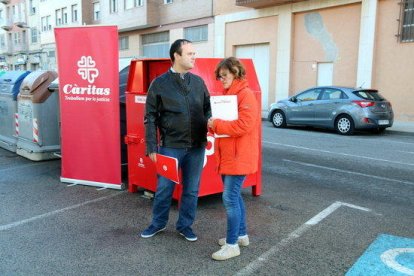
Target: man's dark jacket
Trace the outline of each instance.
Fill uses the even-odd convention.
[[[146,132],[146,154],[157,152],[157,128],[159,131],[159,145],[164,147],[179,148],[202,147],[206,145],[207,125],[207,120],[211,117],[210,96],[203,80],[198,76],[191,73],[186,73],[183,80],[179,73],[174,73],[171,70],[158,77],[152,82],[149,88],[146,101],[146,111],[144,121]]]

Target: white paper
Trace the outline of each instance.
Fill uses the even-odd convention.
[[[224,120],[232,121],[233,120],[237,120],[238,118],[237,96],[235,95],[224,95],[222,96],[211,96],[210,99],[211,106],[212,112],[212,117]]]
[[[238,115],[237,96],[235,95],[222,95],[220,96],[211,96],[210,99],[212,114],[212,118],[223,119],[221,120],[231,121],[236,120],[238,119]],[[227,135],[221,135],[216,134],[214,135],[216,138],[225,137],[230,137]]]

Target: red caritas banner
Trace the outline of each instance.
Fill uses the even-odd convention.
[[[58,63],[61,122],[61,134],[62,168],[61,181],[64,182],[109,188],[122,189],[121,179],[119,96],[118,47],[118,34],[116,26],[93,26],[85,27],[55,28],[55,36],[57,48],[57,59]]]

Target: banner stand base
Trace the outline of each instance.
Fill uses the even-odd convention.
[[[125,189],[125,185],[124,183],[116,184],[111,184],[100,182],[90,181],[84,180],[72,179],[68,178],[60,177],[60,181],[66,183],[78,184],[83,185],[98,187],[103,188],[107,188],[119,190],[123,190]]]

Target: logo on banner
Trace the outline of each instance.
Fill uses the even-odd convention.
[[[71,83],[63,85],[63,91],[65,95],[65,100],[74,101],[97,102],[110,102],[111,100],[110,96],[111,92],[111,88],[107,87],[97,87],[94,83],[100,74],[95,61],[91,56],[81,56],[77,63],[78,68],[77,72],[81,79],[85,80],[90,84],[86,86],[81,86],[76,83]]]
[[[96,67],[95,69],[96,63],[92,58],[91,56],[82,56],[80,60],[77,63],[78,67],[79,67],[77,72],[78,72],[82,79],[86,80],[90,83],[94,83],[95,78],[99,76],[99,71]]]

